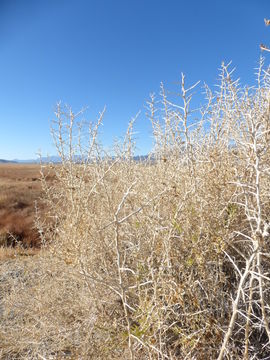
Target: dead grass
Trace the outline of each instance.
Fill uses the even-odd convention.
[[[13,247],[1,246],[0,249],[0,263],[1,261],[5,261],[8,259],[14,259],[18,257],[26,256],[33,256],[37,254],[39,250],[35,248],[27,248],[27,249],[19,247],[20,246]]]

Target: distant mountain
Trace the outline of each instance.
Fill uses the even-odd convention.
[[[0,160],[0,164],[2,162],[10,162],[22,164],[39,164],[40,162],[45,164],[48,163],[56,163],[54,164],[60,163],[62,162],[60,157],[58,156],[51,156],[47,157],[43,157],[35,159],[29,159],[23,160],[15,159],[12,161]],[[133,157],[133,160],[137,162],[143,161],[147,160],[149,156],[147,155],[138,155]],[[75,155],[74,158],[75,161],[80,162],[82,159],[82,157],[78,155]],[[112,155],[112,159],[115,159],[114,155],[113,157]]]
[[[13,160],[15,161],[9,160],[0,159],[0,163],[17,163],[17,161]]]
[[[150,155],[136,155],[138,156],[134,156],[133,159],[135,161],[144,161],[148,160],[149,156]]]
[[[17,163],[26,164],[39,164],[40,162],[43,163],[59,163],[61,162],[61,158],[57,156],[53,156],[49,157],[43,157],[35,159],[31,159],[21,160],[17,159],[13,160]]]

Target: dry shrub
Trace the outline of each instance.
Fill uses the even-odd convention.
[[[268,70],[262,71],[262,61],[258,73],[258,88],[242,88],[233,79],[228,66],[222,65],[219,89],[216,94],[206,87],[206,105],[194,112],[191,107],[192,88],[186,89],[184,75],[181,84],[181,104],[172,102],[162,85],[160,100],[152,96],[149,102],[149,116],[153,126],[155,145],[147,160],[136,162],[133,157],[135,145],[132,136],[132,121],[122,144],[117,145],[114,156],[108,156],[98,143],[97,132],[103,116],[102,112],[96,124],[88,126],[88,137],[85,136],[85,124],[76,120],[79,115],[58,105],[53,135],[62,161],[62,166],[51,165],[51,172],[58,180],[49,184],[46,180],[48,173],[43,178],[44,200],[53,225],[49,228],[38,223],[45,247],[38,256],[22,264],[18,261],[2,265],[3,272],[15,268],[0,282],[8,293],[3,299],[1,338],[3,358],[60,359],[66,358],[119,359],[264,359],[270,352],[269,309],[269,204],[270,74]]]
[[[0,233],[1,235],[0,246],[8,246],[14,247],[19,244],[25,247],[38,247],[40,243],[39,235],[37,230],[34,226],[34,214],[28,215],[23,214],[25,213],[9,213],[5,212],[1,217],[0,224],[1,229]]]

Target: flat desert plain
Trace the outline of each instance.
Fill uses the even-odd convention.
[[[42,190],[40,179],[40,164],[9,164],[0,164],[0,245],[1,249],[0,253],[0,257],[12,255],[14,249],[19,247],[30,253],[39,247],[40,242],[37,230],[35,228],[34,223],[36,211],[35,202],[39,202]]]

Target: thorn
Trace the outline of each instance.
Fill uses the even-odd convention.
[[[270,50],[266,45],[262,44],[260,44],[260,49],[264,51],[270,51]]]

